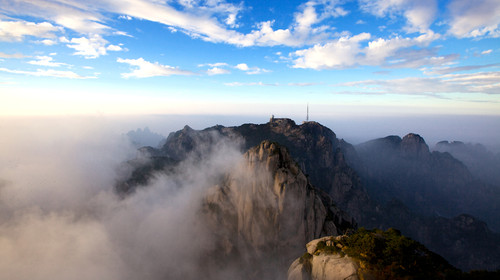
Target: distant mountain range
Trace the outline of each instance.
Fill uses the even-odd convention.
[[[464,270],[479,269],[500,270],[500,234],[489,229],[487,223],[495,229],[500,229],[500,187],[491,177],[482,181],[481,172],[470,173],[472,161],[465,163],[454,157],[450,151],[440,152],[447,145],[440,143],[432,153],[423,138],[416,134],[409,134],[404,137],[391,136],[374,140],[354,146],[337,137],[333,131],[315,122],[305,122],[299,126],[290,119],[273,119],[264,124],[245,124],[234,127],[215,126],[202,130],[194,130],[188,127],[170,134],[161,148],[142,147],[138,158],[127,163],[130,171],[128,177],[116,185],[117,192],[123,196],[131,195],[159,173],[168,174],[176,171],[186,159],[202,158],[210,151],[216,151],[219,143],[226,141],[239,143],[244,157],[242,165],[229,173],[209,190],[200,211],[207,223],[217,241],[212,251],[206,252],[209,261],[206,265],[207,275],[212,275],[214,279],[222,273],[225,261],[235,263],[245,279],[279,279],[284,277],[288,265],[303,252],[306,243],[322,236],[342,234],[354,230],[359,226],[380,229],[397,228],[404,234],[420,242],[443,257],[453,265]]]

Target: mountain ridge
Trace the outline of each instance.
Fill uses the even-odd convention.
[[[479,241],[469,235],[449,218],[437,217],[433,211],[430,215],[423,216],[400,201],[391,205],[391,199],[378,201],[365,187],[367,175],[363,173],[370,164],[363,159],[363,153],[358,154],[357,147],[337,138],[334,132],[316,122],[305,122],[300,125],[289,119],[272,119],[266,124],[245,124],[233,127],[216,126],[200,130],[194,130],[186,125],[182,130],[171,133],[162,147],[158,149],[150,148],[151,161],[146,164],[146,174],[138,173],[142,179],[147,180],[147,173],[156,171],[165,172],[170,164],[180,161],[188,156],[204,156],[200,149],[211,149],[211,143],[224,139],[239,142],[242,152],[266,140],[278,143],[286,148],[301,170],[306,170],[305,174],[312,184],[325,192],[335,205],[355,218],[359,225],[371,228],[375,227],[383,229],[399,226],[403,232],[420,241],[447,258],[463,269],[467,270],[477,268],[498,269],[498,263],[494,259],[499,259],[494,250],[499,243],[496,234],[485,228],[486,242],[497,244],[490,248],[474,247]],[[408,134],[407,137],[391,136],[385,139],[389,147],[384,149],[391,152],[391,156],[396,162],[400,157],[410,162],[406,171],[412,174],[419,170],[420,166],[410,163],[414,161],[424,165],[426,170],[434,170],[432,165],[450,161],[461,170],[467,170],[461,163],[449,155],[438,153],[436,157],[429,149],[424,139],[417,134]],[[430,234],[433,230],[440,229],[441,224],[446,224],[451,231],[460,233],[453,238],[463,240],[474,253],[469,255],[469,260],[459,262],[461,256],[453,251],[456,245],[453,240]],[[129,180],[120,191],[131,192],[137,184]],[[455,180],[468,174],[450,177]],[[438,242],[447,240],[444,245]]]

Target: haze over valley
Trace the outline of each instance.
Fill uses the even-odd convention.
[[[175,133],[153,131],[149,129],[132,129],[137,134],[149,135],[168,134],[169,138],[160,141],[156,153],[154,148],[137,150],[137,145],[123,129],[122,122],[102,117],[18,118],[2,119],[1,127],[10,137],[1,137],[0,188],[2,260],[1,279],[86,279],[91,278],[114,279],[196,279],[201,274],[216,279],[241,276],[241,271],[251,279],[263,278],[276,279],[285,277],[287,268],[303,251],[306,242],[321,236],[342,234],[358,226],[383,228],[396,225],[407,235],[444,254],[452,248],[439,246],[442,237],[423,238],[421,231],[437,232],[426,220],[436,213],[422,213],[403,197],[399,206],[385,203],[400,194],[396,191],[387,189],[374,195],[362,172],[352,160],[353,156],[350,144],[338,140],[342,136],[333,134],[316,122],[294,124],[293,120],[276,119],[276,123],[265,121],[255,125],[227,127],[215,126],[212,131],[193,130],[187,126]],[[444,258],[463,269],[493,269],[498,256],[484,248],[498,246],[498,234],[482,226],[482,220],[498,221],[494,203],[483,201],[486,211],[475,212],[469,223],[480,238],[454,224],[454,217],[467,210],[476,211],[464,200],[462,210],[439,211],[443,216],[432,222],[455,231],[469,249]],[[281,194],[273,186],[281,186],[282,206],[271,211],[269,224],[265,224],[266,216],[256,205],[271,203],[264,200]],[[426,202],[425,208],[448,207],[445,199],[459,203],[469,196],[439,198],[439,202]],[[315,211],[310,220],[287,222],[284,217],[300,215],[297,211]],[[252,155],[252,148],[266,138],[283,143],[283,147],[263,146]],[[403,228],[395,217],[390,217],[384,212],[414,220],[416,227]],[[253,201],[254,207],[241,209],[228,198],[241,196],[240,201]],[[245,159],[255,156],[266,165],[246,167]],[[305,200],[301,190],[317,194],[316,202]],[[214,250],[218,253],[207,266],[202,265]],[[245,230],[243,219],[257,219]],[[499,186],[495,185],[491,199],[498,198]],[[371,207],[378,203],[387,209],[380,212]],[[270,158],[276,153],[283,154],[278,162]],[[335,176],[347,176],[339,186]],[[321,203],[320,210],[312,210],[313,203]],[[335,153],[336,144],[344,156]],[[347,163],[339,162],[339,156],[346,158]],[[130,124],[142,120],[130,118]],[[434,195],[430,193],[424,196],[432,200]],[[478,239],[491,243],[477,244]],[[323,173],[331,168],[335,174]],[[280,232],[273,227],[281,223]],[[313,163],[321,158],[326,163]],[[358,173],[362,180],[356,184]],[[250,148],[249,155],[241,155]],[[454,183],[447,188],[459,187]],[[490,228],[500,226],[493,223]],[[245,232],[253,234],[245,237]]]
[[[215,279],[401,279],[459,279],[498,278],[500,259],[500,72],[500,2],[496,0],[301,0],[279,1],[234,0],[90,0],[6,0],[0,4],[0,279],[27,280],[102,279],[108,280]]]

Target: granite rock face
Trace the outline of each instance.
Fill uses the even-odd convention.
[[[359,280],[360,278],[358,274],[359,264],[350,257],[334,254],[329,255],[321,254],[317,256],[313,256],[310,262],[311,267],[311,271],[309,274],[305,269],[303,264],[301,264],[299,259],[295,260],[290,267],[288,273],[288,280]]]
[[[341,234],[354,226],[354,220],[336,207],[328,196],[312,186],[307,178],[285,148],[276,143],[266,141],[244,153],[244,161],[224,178],[222,183],[210,189],[205,199],[202,212],[215,236],[217,256],[212,259],[224,265],[228,263],[239,268],[248,279],[282,279],[286,269],[295,257],[301,253],[306,242],[324,235]]]

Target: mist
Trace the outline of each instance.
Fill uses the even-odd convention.
[[[0,279],[24,280],[93,279],[196,279],[205,277],[199,269],[200,262],[215,246],[210,230],[200,217],[200,208],[207,190],[216,184],[219,179],[242,160],[240,143],[223,141],[214,134],[214,147],[199,147],[203,157],[189,158],[179,165],[172,176],[157,172],[146,186],[139,186],[134,193],[123,198],[115,193],[114,186],[129,175],[130,170],[124,163],[137,157],[137,150],[125,132],[148,126],[152,132],[166,135],[187,125],[199,129],[215,125],[233,126],[251,122],[266,123],[269,116],[236,117],[226,116],[179,116],[157,115],[138,117],[16,117],[0,119],[0,242]],[[320,119],[316,120],[332,129],[338,136],[354,144],[393,134],[402,136],[409,132],[421,133],[431,147],[435,141],[446,140],[479,141],[491,148],[500,138],[498,130],[490,129],[498,123],[499,117],[478,118],[456,124],[450,117],[434,122],[427,118],[415,123],[405,119],[382,122],[378,118],[365,122],[361,119]],[[233,275],[230,267],[220,273],[226,277]],[[458,126],[466,126],[459,131]]]
[[[193,279],[201,277],[196,269],[203,253],[213,246],[206,228],[197,215],[205,190],[214,184],[215,180],[242,159],[237,144],[219,141],[211,154],[204,155],[203,160],[189,159],[182,163],[175,175],[156,174],[148,185],[138,188],[135,193],[122,199],[114,193],[114,184],[126,174],[123,163],[136,156],[136,150],[119,129],[104,117],[72,118],[21,118],[2,120],[1,126],[3,131],[0,141],[0,249],[0,279],[56,279]]]

